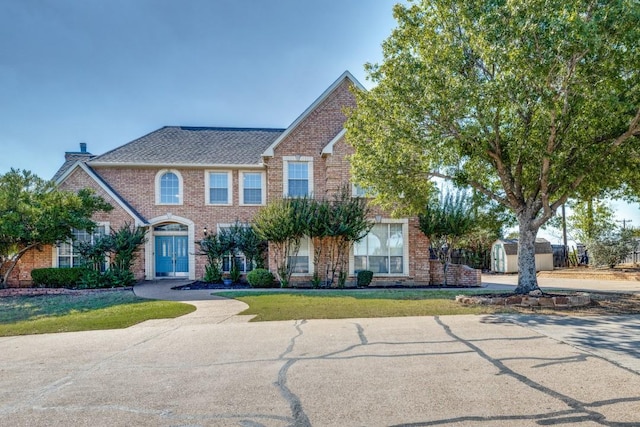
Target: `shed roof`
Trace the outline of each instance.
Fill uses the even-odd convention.
[[[503,240],[499,240],[495,243],[500,243],[504,247],[505,255],[517,255],[518,247],[518,239],[505,239]],[[535,244],[535,253],[539,254],[554,253],[550,242],[545,239],[541,238],[537,238]]]

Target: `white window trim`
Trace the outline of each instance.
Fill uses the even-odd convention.
[[[408,218],[402,218],[398,219],[392,218],[386,218],[382,217],[379,224],[402,224],[403,242],[403,273],[376,273],[373,277],[402,277],[409,276],[409,222]],[[354,246],[352,243],[350,250],[349,259],[349,275],[355,275]]]
[[[52,267],[56,268],[60,268],[59,265],[59,249],[61,249],[57,246],[54,246],[54,250],[51,251],[52,255],[52,264],[51,262]],[[108,222],[97,222],[96,220],[96,226],[99,227],[104,227],[106,233],[110,233],[111,229],[110,228],[110,223]],[[105,258],[105,263],[108,259],[109,258]]]
[[[266,173],[257,171],[240,171],[239,176],[239,205],[244,206],[262,206],[266,205]],[[261,174],[261,204],[248,204],[244,202],[244,174]]]
[[[292,196],[289,196],[288,179],[288,166],[289,162],[308,162],[308,195],[311,196],[314,194],[314,169],[313,164],[314,158],[310,156],[283,156],[283,197],[287,198]]]
[[[183,204],[183,180],[182,176],[178,170],[172,169],[165,169],[158,171],[155,177],[155,204],[158,205],[174,206]],[[167,173],[172,173],[176,175],[178,179],[179,185],[178,203],[161,203],[161,180],[162,176]]]
[[[205,173],[205,205],[212,206],[233,206],[233,176],[232,171],[228,170],[206,170]],[[210,203],[210,173],[219,173],[228,175],[228,182],[227,195],[228,203]]]

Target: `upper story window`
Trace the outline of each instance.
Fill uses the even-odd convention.
[[[265,204],[265,196],[264,173],[260,172],[241,172],[241,177],[242,187],[240,191],[240,204],[245,205],[261,205]]]
[[[310,196],[313,192],[313,157],[306,157],[296,156],[294,157],[285,157],[283,170],[284,174],[284,195],[287,197],[299,197]]]
[[[232,179],[230,171],[223,171],[219,172],[209,172],[207,181],[208,195],[208,204],[221,205],[231,205],[232,196],[231,195],[231,185]]]
[[[183,188],[181,175],[176,171],[165,170],[159,172],[156,176],[156,204],[182,204],[182,190]]]

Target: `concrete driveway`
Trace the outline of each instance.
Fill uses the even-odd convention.
[[[591,351],[588,347],[575,347],[543,332],[545,324],[535,319],[490,316],[464,316],[292,321],[252,323],[234,315],[242,304],[218,299],[197,300],[198,311],[178,319],[149,321],[127,329],[0,338],[0,424],[10,426],[337,426],[418,426],[441,425],[472,426],[603,425],[640,426],[640,374]],[[637,358],[639,329],[631,329],[627,335],[609,337]],[[630,319],[634,328],[638,327],[637,319]]]

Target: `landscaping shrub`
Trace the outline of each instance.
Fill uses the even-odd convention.
[[[57,288],[67,287],[74,288],[78,286],[81,282],[86,269],[78,267],[74,267],[72,268],[47,268],[33,269],[31,272],[32,281],[34,286]]]
[[[357,272],[357,286],[360,287],[364,287],[369,286],[372,281],[373,277],[373,272],[368,270],[362,270]]]
[[[251,271],[247,274],[247,280],[252,287],[259,288],[264,288],[273,287],[275,278],[273,274],[269,270],[263,269],[258,268]]]
[[[619,233],[601,237],[590,242],[588,246],[591,257],[590,264],[597,267],[607,267],[612,268],[624,261],[628,254],[635,250],[637,244],[630,230],[624,230]]]
[[[219,266],[216,264],[210,264],[205,267],[205,274],[203,280],[208,283],[217,283],[221,282],[222,278],[222,273]]]

